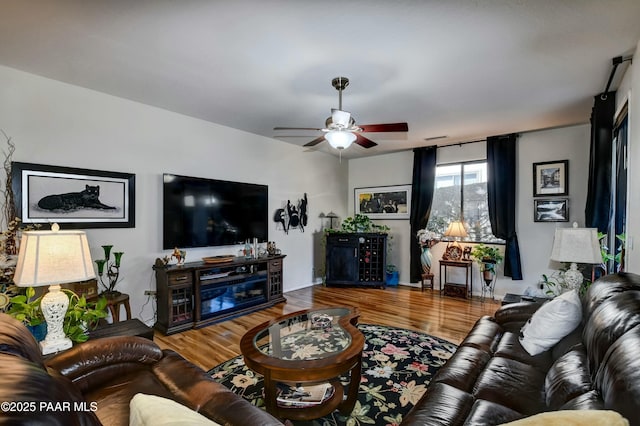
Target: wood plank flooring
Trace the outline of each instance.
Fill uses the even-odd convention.
[[[190,330],[167,336],[155,331],[155,342],[162,348],[173,349],[195,364],[206,370],[222,362],[240,354],[239,343],[243,334],[252,327],[281,315],[305,309],[341,305],[357,306],[361,312],[359,323],[381,324],[416,330],[443,338],[454,343],[459,344],[478,318],[484,315],[492,315],[501,304],[489,299],[482,301],[477,298],[469,300],[440,296],[437,291],[414,289],[402,286],[383,289],[361,288],[339,288],[318,285],[285,293],[288,302],[279,304],[273,307],[199,329]]]

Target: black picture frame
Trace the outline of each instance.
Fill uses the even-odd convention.
[[[568,195],[569,179],[568,160],[561,160],[557,161],[553,161],[533,163],[533,196],[559,196]]]
[[[411,202],[411,193],[412,187],[410,184],[398,185],[354,188],[354,210],[355,214],[362,214],[367,216],[371,219],[402,219],[400,220],[409,219]]]
[[[538,199],[534,199],[534,222],[569,222],[569,198],[540,198]]]
[[[12,162],[12,188],[14,195],[16,214],[25,225],[58,223],[62,229],[113,228],[135,228],[135,174],[17,162]]]

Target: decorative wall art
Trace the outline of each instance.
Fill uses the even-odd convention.
[[[394,186],[368,187],[354,189],[355,214],[363,214],[372,219],[409,219],[411,199],[411,185],[396,185]]]
[[[126,228],[135,227],[135,175],[133,174],[14,162],[12,162],[12,181],[17,215],[24,224],[41,224],[57,222],[65,229],[100,228]]]
[[[533,163],[533,196],[551,196],[568,195],[568,160]]]
[[[287,200],[286,205],[282,208],[277,209],[274,215],[273,220],[277,223],[281,224],[283,230],[287,235],[290,228],[298,228],[302,233],[307,225],[308,219],[308,200],[307,195],[305,192],[303,198],[299,200],[296,204],[291,203],[291,200]]]
[[[534,222],[569,222],[569,199],[565,198],[550,198],[548,199],[534,199]]]

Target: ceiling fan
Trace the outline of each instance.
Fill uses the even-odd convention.
[[[339,93],[339,105],[337,109],[332,109],[331,115],[326,121],[325,128],[306,128],[284,127],[274,127],[274,131],[281,130],[313,130],[325,132],[325,134],[305,144],[304,147],[311,147],[327,140],[333,148],[340,150],[348,148],[353,142],[365,148],[371,148],[378,144],[374,142],[361,134],[364,132],[408,132],[408,127],[407,123],[397,123],[356,125],[353,117],[350,112],[342,110],[342,92],[349,84],[349,79],[345,77],[337,77],[332,80],[331,84]]]

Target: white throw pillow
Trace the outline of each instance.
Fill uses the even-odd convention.
[[[629,426],[629,422],[618,413],[614,411],[598,410],[568,410],[564,411],[546,412],[515,421],[501,424],[501,426]]]
[[[175,401],[153,395],[139,393],[134,396],[130,402],[130,411],[129,426],[221,426],[202,415]]]
[[[563,338],[570,333],[580,324],[582,317],[582,308],[580,300],[576,290],[572,290],[564,293],[541,306],[526,323],[521,330],[520,338],[520,342],[524,349],[532,356],[543,352],[551,348]]]

